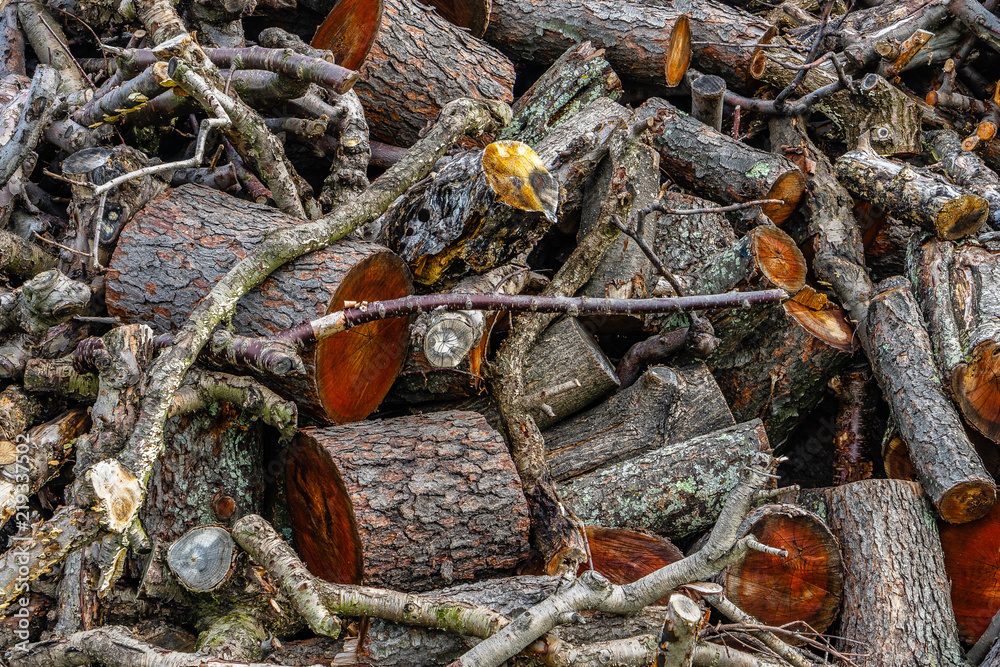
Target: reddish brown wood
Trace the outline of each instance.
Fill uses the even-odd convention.
[[[301,431],[288,452],[286,474],[289,509],[297,546],[309,568],[316,575],[338,583],[361,583],[404,590],[425,590],[445,584],[508,571],[527,555],[528,513],[520,482],[502,438],[476,413],[451,411]]]
[[[364,63],[378,35],[383,11],[383,0],[337,0],[323,23],[317,28],[310,45],[316,48],[333,51],[337,64],[352,70],[359,70]]]
[[[798,621],[807,623],[814,630],[822,633],[833,623],[839,610],[843,588],[841,558],[839,543],[823,520],[815,514],[793,505],[766,505],[752,511],[743,523],[740,535],[752,534],[763,544],[788,551],[787,558],[751,550],[746,558],[723,571],[719,579],[728,597],[739,607],[764,623],[777,626]]]
[[[505,55],[418,3],[406,3],[401,0],[384,0],[384,9],[378,34],[360,73],[360,79],[354,88],[362,102],[373,138],[398,146],[410,146],[417,140],[419,132],[436,117],[445,104],[459,97],[464,97],[513,102],[514,66]]]
[[[268,207],[252,204],[206,188],[188,185],[173,190],[147,205],[125,229],[111,263],[107,294],[109,310],[124,321],[149,323],[158,333],[178,329],[201,299],[232,266],[261,242],[268,232],[297,222]],[[405,263],[383,247],[354,240],[345,240],[282,266],[238,303],[233,321],[236,334],[267,337],[341,308],[345,301],[369,301],[406,296],[413,290]],[[308,375],[266,380],[315,417],[334,423],[363,419],[376,408],[394,381],[405,354],[408,335],[406,317],[364,324],[324,340],[302,353]]]
[[[975,643],[986,629],[994,615],[1000,608],[1000,507],[996,506],[981,519],[966,524],[956,525],[941,523],[939,527],[946,571],[951,582],[952,603],[960,636],[966,642]]]

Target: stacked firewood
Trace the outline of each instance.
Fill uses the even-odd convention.
[[[779,5],[712,0],[438,0],[431,6],[397,0],[10,1],[0,3],[0,378],[0,533],[0,641],[4,665],[449,664],[495,667],[510,659],[546,665],[1000,665],[1000,511],[995,504],[1000,452],[1000,29],[995,0],[787,1]]]

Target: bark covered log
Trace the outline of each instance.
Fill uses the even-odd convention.
[[[548,451],[548,461],[554,480],[563,481],[588,473],[601,466],[615,463],[670,443],[683,441],[734,425],[733,417],[715,381],[704,364],[698,364],[675,369],[659,366],[648,369],[636,383],[588,411],[551,427],[543,433]]]
[[[989,204],[988,224],[995,229],[1000,229],[1000,177],[992,170],[973,152],[964,150],[959,136],[953,130],[940,130],[925,134],[924,140],[931,154],[939,163],[950,179],[958,185],[983,197]]]
[[[817,307],[805,298],[806,293],[817,294],[809,286],[791,300],[770,310],[768,315],[735,345],[723,346],[708,359],[715,369],[714,375],[737,421],[761,417],[772,445],[777,448],[784,444],[792,430],[807,417],[823,398],[827,384],[848,363],[855,348],[854,333],[845,312],[829,303]]]
[[[725,135],[681,112],[664,100],[653,98],[645,103],[638,113],[640,119],[653,121],[653,144],[660,154],[661,167],[675,180],[705,197],[728,204],[761,199],[780,199],[783,203],[762,205],[762,212],[780,226],[794,212],[803,194],[804,177],[794,164],[782,156],[758,150]]]
[[[617,3],[606,0],[567,0],[559,2],[538,2],[534,0],[494,0],[491,20],[485,38],[520,60],[550,64],[575,43],[587,40],[606,51],[606,57],[620,77],[624,79],[663,88],[666,84],[664,65],[674,24],[680,15],[688,13],[692,41],[709,42],[693,50],[693,62],[704,72],[725,76],[732,86],[742,88],[749,81],[748,70],[754,45],[767,41],[773,33],[771,26],[746,12],[716,2],[702,1],[681,8],[665,3],[642,4],[637,2]],[[630,39],[621,39],[627,33]]]
[[[354,88],[362,102],[373,137],[395,145],[412,146],[426,125],[434,119],[445,104],[461,96],[473,98],[509,102],[513,100],[512,88],[515,76],[513,65],[503,54],[448,22],[435,12],[418,3],[405,3],[398,0],[385,0],[378,36],[360,72],[360,79]],[[326,47],[313,41],[313,46]]]
[[[174,189],[149,204],[124,231],[111,263],[107,297],[110,311],[125,320],[149,322],[159,333],[177,330],[206,293],[229,268],[262,243],[269,232],[289,227],[293,221],[268,207],[248,203],[210,189],[189,185]],[[381,246],[346,240],[288,264],[239,302],[233,322],[237,334],[268,337],[341,308],[344,301],[367,301],[404,296],[412,292],[408,271],[400,259]],[[407,321],[401,318],[368,324],[323,341],[304,353],[308,374],[272,380],[272,385],[314,416],[337,423],[363,418],[375,409],[392,384],[406,351]]]
[[[919,246],[913,245],[909,265],[909,273],[914,283],[914,291],[922,307],[944,385],[951,393],[965,419],[978,430],[994,441],[1000,441],[1000,387],[997,383],[997,367],[1000,362],[997,346],[1000,342],[1000,310],[997,306],[997,294],[1000,289],[1000,252],[975,244],[965,244],[957,247],[952,242],[929,239]]]
[[[555,394],[541,399],[528,406],[534,415],[537,426],[544,429],[561,420],[592,405],[617,387],[619,383],[613,366],[599,346],[593,335],[574,317],[563,317],[549,326],[536,344],[528,353],[525,365],[524,382],[525,397],[530,400],[535,394],[560,388]],[[575,381],[579,384],[574,387],[559,387]],[[542,402],[551,409],[552,415],[541,406]]]
[[[707,528],[713,524],[747,461],[760,452],[770,453],[770,446],[761,422],[754,420],[681,442],[671,443],[636,457],[605,465],[592,472],[568,481],[561,486],[561,495],[586,522],[607,527],[644,528],[671,538],[683,537]]]
[[[301,431],[287,457],[288,502],[297,544],[312,572],[332,582],[359,583],[405,590],[426,590],[435,586],[510,570],[527,555],[528,513],[518,477],[502,439],[478,414],[455,411]]]
[[[989,209],[989,203],[977,194],[958,188],[942,177],[921,168],[879,156],[872,150],[868,141],[862,138],[856,149],[837,159],[837,175],[847,188],[861,198],[916,224],[946,240],[959,239],[976,233],[986,220]]]
[[[899,666],[964,666],[952,609],[939,537],[932,512],[918,484],[894,480],[866,480],[842,486],[812,492],[821,499],[826,520],[841,544],[844,567],[844,606],[838,635],[843,637],[842,650],[867,653],[862,662],[866,667]]]
[[[907,281],[902,278],[891,278],[879,284],[877,293],[871,302],[867,319],[859,326],[860,336],[884,395],[892,408],[896,421],[925,490],[943,519],[953,523],[967,522],[983,516],[994,504],[996,496],[994,484],[969,440],[955,410],[945,394],[940,382],[929,337],[923,325],[921,313]]]

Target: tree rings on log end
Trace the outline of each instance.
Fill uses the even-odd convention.
[[[482,38],[489,24],[492,4],[491,0],[427,0],[426,4],[435,8],[446,20],[455,25],[467,29],[474,37]]]
[[[893,435],[883,444],[883,461],[886,478],[913,481],[917,481],[917,473],[909,456],[908,448],[902,438],[897,435]]]
[[[967,364],[960,364],[952,374],[952,389],[958,405],[963,415],[973,427],[995,442],[1000,442],[1000,354],[998,354],[997,343],[993,341],[986,341],[975,350],[973,359]]]
[[[296,546],[311,573],[333,583],[360,585],[363,580],[363,562],[362,549],[351,500],[337,467],[312,438],[298,436],[288,450],[286,470],[287,498]]]
[[[935,222],[936,233],[939,238],[946,240],[957,240],[974,234],[981,228],[989,213],[989,204],[985,199],[977,195],[966,194],[949,201],[943,205]]]
[[[686,14],[681,14],[676,20],[672,29],[667,49],[664,70],[667,86],[674,87],[680,84],[689,68],[692,57],[690,21]]]
[[[853,329],[848,320],[846,312],[839,308],[815,308],[802,297],[805,292],[816,293],[807,286],[791,299],[783,304],[785,311],[795,319],[797,323],[812,335],[830,346],[847,353],[853,353],[856,348]]]
[[[996,486],[993,480],[984,478],[974,478],[974,479],[958,484],[946,490],[937,504],[938,513],[947,523],[962,524],[981,518],[994,506],[996,499]]]
[[[346,583],[359,583],[405,591],[421,591],[509,571],[528,555],[529,516],[519,477],[502,437],[476,412],[450,411],[300,430],[289,450],[286,461],[288,504],[295,540],[311,572],[326,579]]]
[[[753,229],[753,254],[757,259],[760,269],[768,281],[775,286],[784,290],[790,295],[795,295],[804,287],[807,270],[806,261],[801,251],[789,235],[777,227],[763,225]]]
[[[805,187],[805,180],[801,171],[795,169],[780,175],[775,181],[764,199],[779,199],[783,202],[779,204],[764,204],[761,211],[770,218],[775,224],[780,225],[786,221],[796,209],[802,197]]]
[[[940,524],[939,529],[946,571],[951,582],[952,603],[960,637],[970,643],[975,643],[986,630],[1000,606],[1000,506],[995,506],[987,515],[975,521],[960,525]]]
[[[815,514],[791,505],[769,505],[753,510],[743,524],[740,535],[753,534],[762,544],[788,551],[787,558],[751,550],[745,559],[727,568],[719,577],[726,595],[739,607],[767,625],[779,626],[801,620],[821,634],[832,624],[839,610],[843,588],[843,575],[839,543],[825,523]]]
[[[311,42],[311,47],[333,51],[338,65],[356,71],[360,69],[372,47],[379,32],[383,9],[383,0],[338,0],[324,21],[317,29]]]
[[[405,359],[409,338],[409,318],[391,318],[371,322],[347,330],[319,342],[315,353],[317,393],[327,418],[334,423],[344,423],[364,419],[376,409],[393,384]],[[398,256],[389,252],[371,254],[351,268],[341,283],[329,305],[328,314],[342,310],[345,301],[371,301],[401,298],[411,294],[413,287],[407,267]]]

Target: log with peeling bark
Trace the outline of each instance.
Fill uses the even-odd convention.
[[[823,397],[827,384],[850,360],[855,349],[854,332],[846,313],[807,286],[789,301],[771,310],[763,320],[734,346],[723,346],[707,360],[714,366],[714,374],[737,422],[761,416],[773,447],[781,447],[797,424],[807,418]]]
[[[794,212],[803,194],[804,177],[793,163],[779,155],[758,150],[735,140],[681,112],[665,100],[652,98],[638,110],[639,119],[652,123],[653,146],[659,151],[661,166],[672,179],[706,197],[728,204],[761,199],[779,199],[782,203],[762,205],[762,212],[780,226]]]
[[[856,149],[837,159],[837,175],[847,188],[860,198],[875,204],[947,240],[959,239],[976,233],[985,222],[989,211],[989,203],[976,193],[958,188],[944,178],[925,169],[880,156],[873,151],[868,140],[862,137]]]
[[[830,382],[830,386],[839,399],[839,403],[833,444],[835,453],[833,482],[835,486],[871,478],[873,473],[873,465],[869,451],[869,432],[874,410],[873,401],[874,397],[871,390],[873,376],[867,367],[852,367]]]
[[[362,101],[373,138],[396,145],[408,146],[415,143],[424,127],[435,118],[444,105],[459,96],[508,102],[513,100],[512,90],[515,76],[513,64],[494,48],[447,21],[431,9],[418,3],[405,3],[400,0],[384,0],[381,24],[374,42],[360,70],[360,78],[354,89]],[[312,45],[318,48],[331,48],[326,41],[314,40]]]
[[[841,651],[865,654],[864,664],[872,667],[914,665],[936,667],[965,665],[953,613],[939,535],[932,510],[917,483],[894,480],[866,480],[837,487],[813,491],[806,494],[819,501],[819,510],[840,543],[844,569],[843,607],[839,631]]]
[[[454,411],[300,431],[287,456],[288,505],[297,545],[312,573],[333,582],[356,583],[415,591],[510,570],[527,555],[528,512],[517,474],[502,438],[476,413]]]
[[[516,139],[534,146],[555,126],[571,118],[595,99],[602,97],[617,99],[622,93],[620,80],[604,56],[604,50],[596,48],[590,41],[584,41],[578,45],[568,48],[524,94],[519,97],[512,106],[513,116],[512,122],[499,133],[498,139]]]
[[[1000,386],[997,382],[997,371],[1000,358],[997,348],[1000,343],[1000,312],[995,294],[1000,288],[1000,251],[969,242],[957,247],[954,243],[931,238],[918,246],[913,243],[908,272],[914,283],[914,291],[922,307],[944,385],[951,393],[962,414],[969,423],[992,440],[1000,442]]]
[[[931,343],[923,323],[919,307],[906,279],[899,277],[888,279],[879,284],[869,307],[867,319],[859,325],[859,338],[864,346],[884,396],[891,406],[896,422],[924,488],[941,517],[950,523],[963,523],[982,517],[994,505],[996,494],[994,483],[966,435],[957,413],[944,392],[934,360]]]
[[[623,79],[664,89],[667,85],[664,68],[673,27],[679,16],[686,14],[689,20],[691,42],[706,42],[693,49],[693,62],[703,71],[725,77],[733,87],[744,88],[749,80],[748,71],[755,44],[768,42],[774,32],[770,25],[746,12],[709,0],[702,0],[680,8],[667,3],[614,2],[610,0],[562,0],[558,2],[539,2],[535,0],[494,0],[492,18],[484,38],[519,60],[544,63],[554,62],[567,48],[587,39],[597,47],[605,49],[607,59]]]
[[[591,409],[549,428],[543,433],[548,451],[548,463],[554,479],[562,481],[588,473],[599,467],[615,463],[670,443],[683,441],[734,425],[733,417],[712,375],[704,364],[699,363],[677,369],[658,366],[649,369],[634,384]]]
[[[377,227],[379,241],[395,251],[412,267],[415,280],[423,284],[435,284],[457,270],[489,271],[530,249],[555,221],[559,195],[557,184],[537,155],[528,145],[517,141],[500,141],[491,144],[481,151],[473,151],[455,159],[396,201],[373,225]]]
[[[1000,509],[995,506],[987,515],[973,522],[960,525],[941,524],[939,528],[945,568],[951,584],[951,599],[960,637],[969,644],[977,642],[990,625],[991,620],[1000,608],[1000,571],[996,556],[1000,549]]]
[[[725,589],[725,595],[740,608],[768,626],[781,626],[798,621],[806,623],[813,630],[822,634],[835,621],[841,602],[843,579],[840,545],[824,521],[814,513],[793,505],[765,505],[752,511],[744,521],[739,531],[741,535],[753,534],[760,543],[787,552],[784,556],[756,551],[749,553],[743,561],[729,566],[720,574],[718,580]]]
[[[674,539],[686,536],[708,528],[713,524],[749,457],[762,452],[770,453],[770,446],[761,421],[754,420],[680,442],[670,443],[636,457],[604,465],[589,473],[560,484],[560,495],[585,522],[609,527],[635,527],[647,529]]]
[[[147,205],[123,233],[111,263],[107,297],[110,311],[125,320],[149,322],[157,332],[175,331],[210,288],[236,261],[262,242],[268,233],[295,223],[269,207],[252,204],[200,186],[187,185],[172,190]],[[286,265],[238,303],[233,321],[237,334],[267,337],[341,308],[345,301],[368,301],[405,296],[412,291],[408,269],[400,259],[382,246],[346,239],[336,245]],[[336,423],[364,418],[376,408],[392,384],[406,352],[407,319],[399,318],[364,325],[322,341],[305,353],[308,375],[266,380],[316,418]]]

